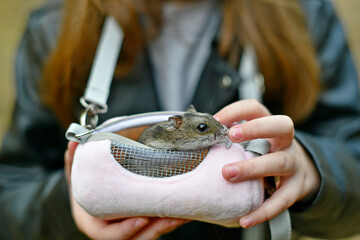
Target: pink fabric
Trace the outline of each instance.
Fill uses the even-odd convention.
[[[224,145],[216,145],[211,148],[207,156],[196,169],[188,173],[168,178],[152,178],[134,174],[123,168],[114,158],[111,153],[109,139],[93,142],[89,142],[83,145],[79,145],[76,151],[72,171],[72,188],[75,199],[88,213],[94,216],[104,218],[111,218],[137,216],[164,216],[197,220],[232,227],[239,226],[239,217],[244,215],[258,207],[263,201],[263,180],[256,180],[237,183],[229,183],[222,176],[222,167],[228,163],[242,160],[246,158],[244,149],[239,144],[232,144],[231,149],[226,149]]]

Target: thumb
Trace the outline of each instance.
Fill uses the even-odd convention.
[[[64,167],[66,179],[69,185],[70,181],[71,171],[73,160],[74,154],[76,149],[78,145],[78,143],[77,142],[69,141],[67,149],[65,152],[64,157],[64,161],[65,167]]]

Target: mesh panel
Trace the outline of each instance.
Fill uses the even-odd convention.
[[[150,177],[163,178],[178,175],[192,171],[199,165],[206,156],[209,150],[207,149],[203,149],[195,151],[179,151],[154,149],[149,149],[116,143],[112,142],[111,147],[111,152],[114,157],[121,166],[130,171],[136,174]]]

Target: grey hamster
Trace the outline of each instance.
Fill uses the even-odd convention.
[[[231,142],[228,136],[228,128],[214,119],[212,115],[205,113],[201,113],[196,111],[195,107],[192,104],[185,113],[180,115],[176,115],[169,117],[168,121],[160,122],[145,129],[138,139],[139,142],[151,147],[159,149],[174,150],[193,150],[210,147],[211,146],[218,143],[225,143],[227,148],[231,147]]]

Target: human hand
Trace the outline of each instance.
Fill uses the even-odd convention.
[[[271,148],[268,154],[252,159],[225,165],[222,171],[223,176],[227,181],[232,182],[244,181],[252,179],[256,179],[269,176],[279,176],[280,180],[277,185],[277,189],[270,198],[266,200],[259,208],[248,214],[240,218],[240,225],[245,228],[256,225],[272,218],[291,206],[298,201],[309,199],[319,191],[320,181],[320,177],[312,160],[307,154],[303,147],[294,138],[294,125],[292,121],[288,116],[280,115],[272,115],[262,104],[255,100],[242,100],[227,106],[218,112],[214,117],[227,126],[232,126],[229,130],[229,138],[234,142],[239,142],[262,138],[266,139],[271,143]],[[246,119],[246,122],[234,125],[234,123],[242,121]]]
[[[116,239],[123,240],[128,239],[139,240],[143,239],[145,240],[156,239],[166,233],[170,232],[186,222],[188,220],[168,218],[163,218],[135,217],[110,220],[99,219],[88,214],[74,199],[72,195],[70,177],[71,179],[71,169],[75,150],[78,144],[75,142],[69,142],[68,147],[65,153],[65,174],[69,189],[69,193],[72,210],[72,214],[75,222],[80,231],[81,231],[92,239]]]

